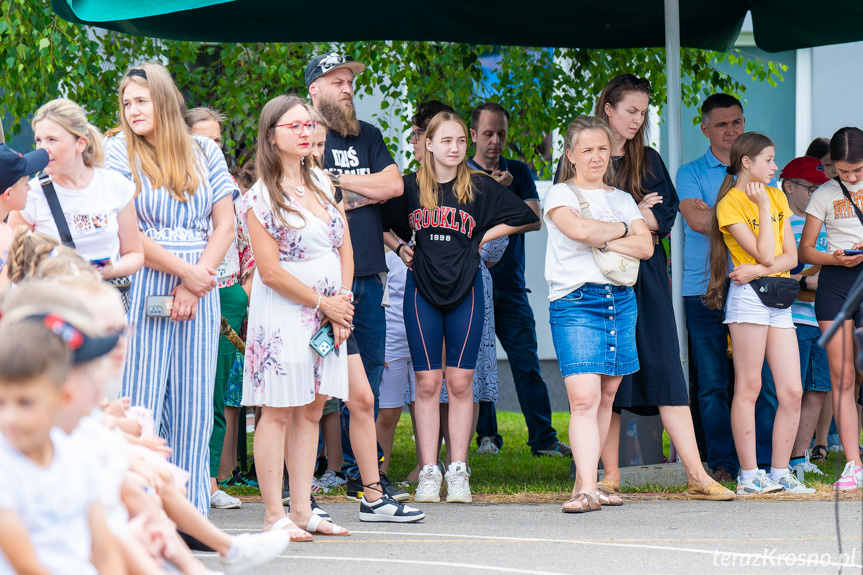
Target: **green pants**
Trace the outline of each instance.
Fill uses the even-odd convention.
[[[209,444],[210,456],[210,477],[217,478],[226,430],[225,407],[225,388],[236,356],[237,348],[222,334],[219,340],[216,375],[213,398],[214,416],[213,430]],[[247,294],[241,285],[237,283],[229,287],[219,289],[221,305],[221,315],[225,317],[232,328],[239,333],[249,302]]]

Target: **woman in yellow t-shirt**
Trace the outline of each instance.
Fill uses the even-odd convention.
[[[715,310],[725,306],[725,320],[731,336],[735,374],[735,389],[731,409],[731,427],[740,464],[737,493],[741,495],[785,491],[792,493],[810,493],[815,491],[801,484],[788,470],[791,449],[798,427],[802,395],[799,355],[790,308],[779,309],[763,304],[750,282],[764,276],[786,276],[797,263],[796,245],[789,218],[790,209],[784,192],[768,185],[777,169],[773,141],[758,133],[744,133],[732,145],[727,173],[718,194],[711,237],[710,260],[710,278],[704,302]],[[772,461],[769,475],[757,467],[755,432],[755,405],[762,384],[761,369],[766,357],[775,381],[778,403],[774,424]],[[727,269],[729,251],[734,267],[730,274]],[[726,277],[731,281],[726,296]]]

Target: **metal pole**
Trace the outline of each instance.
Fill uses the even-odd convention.
[[[681,128],[681,109],[682,105],[681,88],[680,35],[679,0],[664,0],[665,14],[667,97],[666,116],[668,123],[668,166],[670,174],[675,178],[682,161]],[[687,382],[689,376],[687,334],[685,323],[682,292],[683,250],[684,237],[682,216],[678,213],[671,235],[672,285],[672,297],[680,349],[680,359]]]

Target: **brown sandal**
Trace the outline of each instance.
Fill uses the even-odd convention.
[[[563,505],[561,510],[565,513],[580,513],[601,510],[601,505],[595,497],[585,493],[578,493]]]
[[[623,501],[621,497],[614,493],[609,492],[605,490],[600,486],[596,492],[596,496],[599,502],[603,506],[619,506],[623,505]]]

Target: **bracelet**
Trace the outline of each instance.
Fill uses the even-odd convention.
[[[322,299],[322,294],[320,293],[318,293],[318,299],[313,311],[315,313],[319,310]]]
[[[401,250],[404,246],[405,245],[400,243],[397,247],[395,251],[396,255],[400,257],[400,248]]]
[[[599,249],[601,250],[600,251],[604,253],[609,249],[609,246],[610,242],[608,241],[606,241],[604,247]]]
[[[629,226],[625,221],[621,221],[625,227],[625,231],[623,235],[619,237],[626,237],[628,236],[630,231]]]
[[[352,302],[354,298],[354,295],[352,291],[344,287],[340,290],[340,295],[346,295]]]
[[[809,289],[807,288],[806,283],[806,276],[802,276],[800,280],[799,279],[799,284],[801,291],[805,291]]]

